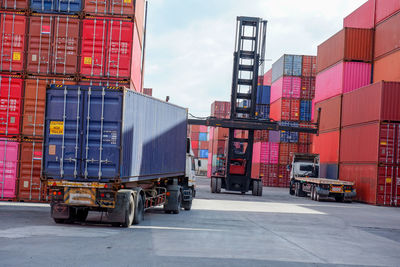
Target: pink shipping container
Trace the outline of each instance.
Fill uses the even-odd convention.
[[[296,77],[286,76],[279,79],[272,84],[271,89],[271,94],[270,103],[274,102],[280,98],[300,98],[301,81],[301,77]]]
[[[18,150],[19,146],[18,142],[15,142],[2,138],[0,140],[0,199],[12,199],[16,197],[16,189],[18,158]]]
[[[357,62],[341,62],[319,73],[316,78],[316,83],[315,102],[319,102],[332,97],[345,93],[350,92],[361,87],[368,85],[371,81],[371,64],[367,63]]]
[[[253,146],[253,162],[255,163],[274,164],[278,164],[279,156],[279,144],[277,143],[265,142],[255,142]]]
[[[263,79],[264,79],[263,84],[265,86],[271,86],[272,82],[272,69],[271,69],[265,73]]]
[[[12,78],[9,76],[0,76],[0,135],[3,136],[10,136],[8,135],[16,136],[20,134],[21,110],[21,97],[23,85],[23,80],[19,78]]]
[[[199,129],[199,132],[206,133],[208,132],[208,127],[206,126],[201,125]]]
[[[374,28],[375,24],[374,20],[375,18],[375,0],[368,0],[368,1],[350,14],[346,17],[345,17],[343,21],[343,27],[358,28],[369,29]]]
[[[396,0],[375,0],[376,2],[376,24],[377,24],[394,14],[400,11],[400,1]]]
[[[18,13],[10,13],[2,12],[0,19],[0,47],[1,51],[0,56],[0,71],[5,71],[15,73],[22,74],[24,70],[25,50],[26,17]]]
[[[131,89],[141,93],[142,90],[142,71],[141,67],[142,63],[142,47],[140,41],[137,26],[136,24],[135,27],[133,39],[133,50],[132,54],[131,71]]]

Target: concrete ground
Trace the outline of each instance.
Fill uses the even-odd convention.
[[[205,178],[198,178],[198,193],[191,211],[181,211],[179,215],[164,214],[161,208],[147,211],[144,222],[128,229],[112,227],[108,225],[90,222],[84,224],[62,225],[55,224],[49,216],[49,206],[41,204],[22,205],[17,203],[0,202],[0,266],[203,266],[392,266],[400,266],[400,209],[396,208],[371,206],[357,203],[347,204],[337,203],[333,201],[315,202],[309,199],[290,196],[287,189],[275,188],[264,188],[263,198],[231,193],[211,194],[209,188],[209,180]],[[89,214],[89,220],[100,219],[100,214]]]

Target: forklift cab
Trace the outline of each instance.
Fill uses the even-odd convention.
[[[229,172],[230,174],[245,175],[246,165],[246,160],[244,159],[232,159],[230,163],[230,167]]]

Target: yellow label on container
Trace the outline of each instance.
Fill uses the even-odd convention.
[[[390,178],[386,178],[386,183],[391,183],[392,181],[392,179]]]
[[[387,145],[387,142],[384,142],[384,141],[379,144],[383,145]]]
[[[306,90],[306,87],[302,87],[302,90]]]
[[[16,61],[20,61],[21,59],[21,53],[19,52],[13,52],[13,60]]]
[[[130,4],[131,2],[131,0],[124,0],[124,3]]]
[[[51,121],[50,124],[50,134],[55,135],[63,135],[64,131],[64,123],[61,121]]]
[[[90,57],[84,57],[84,64],[88,64],[89,65],[90,64],[91,66],[92,62],[92,58]]]

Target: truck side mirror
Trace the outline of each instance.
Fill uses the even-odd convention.
[[[201,160],[198,160],[198,166],[201,167]]]

